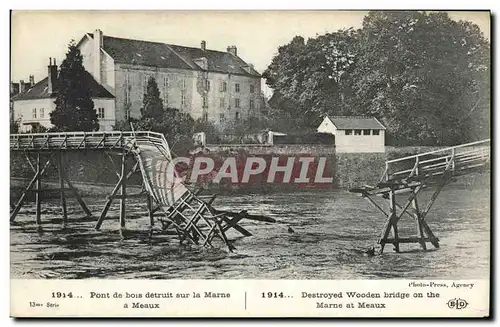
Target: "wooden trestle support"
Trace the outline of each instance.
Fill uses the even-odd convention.
[[[380,253],[383,253],[386,244],[393,244],[395,252],[400,252],[400,244],[407,243],[419,243],[423,250],[427,251],[427,242],[431,243],[435,248],[439,248],[439,240],[432,231],[426,221],[426,217],[442,190],[456,176],[466,174],[488,166],[489,162],[489,138],[488,140],[471,143],[435,151],[387,161],[385,172],[375,187],[366,185],[360,188],[351,188],[350,192],[357,193],[367,200],[379,211],[383,214],[385,221],[381,234],[377,242],[380,246]],[[416,228],[416,236],[406,237],[401,237],[399,233],[398,224],[404,215],[411,217],[415,222]],[[419,195],[423,189],[433,189],[432,194],[422,210],[419,201]],[[398,203],[396,199],[404,196],[408,195],[403,204]],[[382,198],[387,205],[387,209],[375,198]]]
[[[423,209],[420,208],[418,197],[419,193],[425,188],[432,186],[422,181],[408,183],[403,181],[399,182],[378,183],[378,189],[366,187],[362,189],[351,189],[351,192],[359,193],[381,212],[386,219],[380,236],[377,243],[380,245],[380,253],[383,253],[386,244],[393,244],[395,252],[400,252],[400,244],[405,243],[419,243],[423,250],[427,250],[426,242],[430,242],[435,248],[439,248],[439,240],[432,231],[425,219],[435,201],[445,185],[451,181],[451,175],[447,175],[432,184],[435,188],[431,197]],[[411,217],[415,221],[416,229],[416,236],[410,237],[401,237],[398,228],[398,224],[404,215]],[[375,199],[378,195],[387,202],[388,211],[384,210],[383,206],[378,203]],[[396,195],[400,196],[404,194],[409,194],[403,205],[396,201]]]
[[[151,229],[155,225],[155,217],[160,222],[162,230],[173,229],[178,236],[180,243],[187,241],[206,247],[213,247],[213,238],[220,238],[230,251],[236,249],[225,235],[228,230],[233,229],[244,236],[251,236],[252,234],[238,223],[243,219],[247,219],[268,222],[276,222],[272,218],[256,215],[250,215],[246,211],[236,212],[222,211],[214,209],[212,205],[216,197],[215,195],[201,196],[202,189],[188,190],[172,205],[166,209],[160,203],[156,203],[153,196],[147,191],[144,184],[141,193],[130,194],[126,192],[127,182],[133,174],[140,173],[138,160],[130,167],[128,158],[132,157],[130,151],[124,150],[120,153],[120,165],[119,169],[109,153],[108,156],[117,170],[118,181],[110,195],[109,195],[96,223],[95,229],[100,229],[114,200],[120,199],[120,228],[125,229],[126,211],[126,198],[145,197]]]
[[[246,219],[274,223],[274,219],[258,215],[250,215],[246,211],[234,212],[216,210],[212,205],[215,199],[215,194],[206,198],[200,194],[202,189],[192,190],[183,185],[183,194],[176,199],[171,190],[155,184],[145,174],[141,163],[139,143],[156,149],[161,155],[161,160],[168,161],[172,160],[168,144],[162,134],[146,131],[136,132],[85,132],[26,134],[13,134],[10,138],[10,150],[24,153],[34,175],[23,191],[16,204],[12,205],[11,222],[14,221],[24,203],[29,192],[35,192],[36,212],[36,223],[41,225],[41,202],[44,191],[60,191],[63,222],[67,222],[66,198],[69,192],[74,196],[88,217],[92,215],[79,193],[68,178],[64,156],[67,151],[97,151],[106,153],[116,170],[118,181],[107,199],[95,225],[95,229],[100,229],[114,200],[120,200],[120,231],[126,228],[126,200],[130,198],[145,197],[147,206],[151,232],[157,218],[161,223],[161,230],[174,229],[181,242],[190,241],[195,244],[212,248],[215,237],[221,239],[231,251],[235,249],[225,234],[232,229],[245,236],[253,235],[239,224],[242,219]],[[42,189],[42,179],[51,164],[58,168],[59,188]],[[142,175],[143,187],[141,192],[131,194],[127,192],[128,181],[135,172]],[[158,198],[158,189],[173,198],[165,202]],[[113,157],[120,157],[120,163],[118,167]],[[135,159],[133,165],[129,164],[131,158]],[[34,164],[30,155],[36,159]]]
[[[39,152],[34,153],[35,159],[33,164],[30,152],[24,151],[25,157],[34,174],[30,181],[24,189],[16,203],[10,216],[10,221],[14,222],[20,210],[24,204],[28,193],[35,193],[35,217],[37,225],[42,224],[41,216],[42,212],[41,205],[43,193],[49,191],[55,191],[60,193],[61,206],[63,222],[67,223],[67,210],[66,199],[69,192],[78,202],[87,217],[91,217],[91,212],[78,192],[71,182],[66,172],[66,164],[63,151]],[[57,169],[58,173],[58,188],[42,188],[42,178],[48,171],[50,165],[54,165]]]

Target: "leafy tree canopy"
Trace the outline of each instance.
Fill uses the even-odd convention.
[[[382,120],[386,125],[392,142],[402,144],[453,144],[488,137],[490,115],[490,46],[478,27],[470,22],[451,20],[446,13],[375,11],[366,15],[361,30],[342,30],[306,40],[297,35],[289,44],[281,46],[264,74],[267,83],[274,91],[272,106],[283,116],[289,116],[296,125],[304,127],[316,125],[324,115],[372,115]]]

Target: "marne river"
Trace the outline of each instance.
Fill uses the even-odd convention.
[[[226,196],[219,196],[213,205],[217,208],[236,211],[247,209],[249,213],[268,215],[280,222],[273,224],[245,220],[240,224],[254,234],[250,237],[242,237],[232,231],[229,235],[237,249],[232,254],[224,246],[214,249],[205,249],[194,246],[180,245],[176,237],[157,233],[149,237],[149,220],[143,199],[130,199],[128,206],[127,229],[131,231],[124,238],[119,235],[118,201],[111,207],[110,214],[113,218],[106,220],[99,232],[93,229],[96,218],[82,218],[83,213],[74,199],[68,199],[69,222],[65,227],[62,222],[58,199],[42,203],[42,230],[38,229],[35,223],[34,203],[27,203],[11,226],[11,278],[71,278],[220,279],[360,279],[408,278],[431,279],[489,278],[490,260],[490,186],[469,187],[452,183],[443,190],[426,219],[432,230],[440,240],[440,248],[436,250],[428,243],[429,252],[422,251],[418,244],[401,244],[402,253],[394,253],[391,245],[387,245],[383,255],[367,256],[364,252],[377,242],[385,220],[378,211],[364,199],[344,190],[323,190],[261,195],[257,194]],[[406,216],[399,223],[400,235],[414,235],[416,231],[415,222]],[[105,196],[84,199],[92,212],[98,215],[105,202]],[[431,193],[427,190],[422,193],[427,199]]]

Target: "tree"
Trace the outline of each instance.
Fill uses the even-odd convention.
[[[426,144],[430,145],[455,144],[489,137],[490,105],[490,47],[477,25],[465,21],[454,22],[445,12],[390,11],[375,11],[365,16],[361,30],[342,30],[306,40],[297,35],[289,44],[279,47],[278,52],[263,75],[274,93],[269,103],[275,109],[273,114],[300,128],[317,126],[323,115],[370,115],[381,119],[387,127],[391,142],[398,144]]]
[[[10,132],[11,134],[15,134],[19,133],[20,124],[20,120],[19,119],[17,120],[10,120]]]
[[[277,96],[273,96],[274,108],[287,112],[292,118],[296,125],[310,127],[318,123],[325,114],[342,114],[349,110],[344,104],[345,94],[349,93],[347,81],[349,73],[355,61],[355,46],[357,31],[348,29],[311,38],[306,43],[302,37],[297,36],[288,44],[279,48],[277,54],[262,76],[266,77],[266,82],[274,91]]]
[[[394,143],[405,144],[455,144],[470,140],[474,133],[470,129],[475,122],[462,120],[469,112],[482,116],[485,110],[489,113],[489,107],[484,92],[489,92],[489,88],[484,81],[484,73],[489,70],[489,45],[476,25],[469,22],[457,22],[450,19],[446,13],[406,12],[388,12],[378,11],[369,13],[364,20],[357,47],[358,59],[352,74],[352,90],[351,105],[360,114],[373,115],[383,120]],[[479,108],[472,110],[478,100],[484,105]]]
[[[143,116],[139,119],[130,118],[129,121],[123,122],[117,122],[113,128],[114,130],[129,131],[131,130],[131,123],[135,130],[150,131],[161,133],[164,135],[172,150],[177,154],[184,153],[192,147],[192,137],[195,131],[195,122],[189,114],[181,112],[175,108],[162,109],[163,117],[159,120],[147,116]]]
[[[56,130],[65,131],[95,131],[99,129],[98,119],[92,98],[90,87],[87,84],[88,78],[84,78],[87,73],[83,66],[83,58],[79,50],[73,40],[68,47],[68,51],[64,60],[61,65],[57,82],[57,96],[55,102],[56,106],[55,110],[50,113],[50,119]]]
[[[160,92],[158,88],[157,83],[154,77],[151,77],[148,79],[146,91],[143,98],[143,107],[141,108],[141,112],[142,118],[147,119],[153,119],[158,122],[163,121],[164,115],[163,102],[160,96]]]

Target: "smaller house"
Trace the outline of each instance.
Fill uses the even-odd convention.
[[[20,80],[19,82],[12,82],[11,80],[10,87],[10,99],[20,93],[21,93],[35,85],[34,79],[34,75],[29,75],[29,82],[25,84],[24,80]],[[13,122],[14,120],[13,103],[11,99],[10,101],[10,121]]]
[[[380,153],[385,152],[385,128],[375,117],[357,116],[334,116],[325,118],[316,130],[321,133],[329,133],[335,135],[335,149],[337,153]]]
[[[58,91],[58,69],[56,64],[50,60],[48,68],[48,76],[32,86],[11,97],[13,117],[12,119],[20,122],[19,128],[21,132],[28,132],[35,126],[40,125],[47,128],[51,128],[50,114],[56,107],[55,102]],[[105,88],[95,80],[91,74],[85,71],[83,78],[83,83],[89,87],[94,105],[99,119],[100,130],[111,131],[115,123],[115,97]]]

